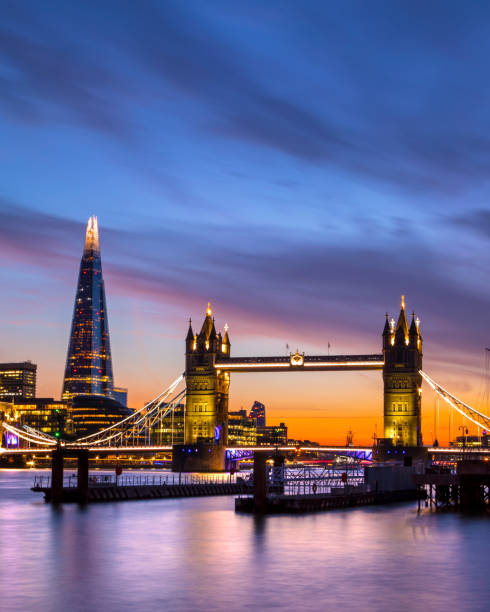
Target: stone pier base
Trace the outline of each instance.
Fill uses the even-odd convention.
[[[174,445],[172,451],[172,470],[175,472],[221,472],[225,470],[225,447],[220,445],[216,445],[201,443],[196,444],[188,444]]]

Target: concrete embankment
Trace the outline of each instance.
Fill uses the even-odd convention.
[[[110,485],[89,487],[86,502],[91,503],[98,502],[121,501],[145,499],[176,498],[204,496],[233,495],[248,493],[250,489],[243,483],[221,483],[176,484],[121,486]],[[72,503],[80,501],[80,494],[76,487],[63,488],[61,502],[66,503]],[[45,502],[51,502],[51,488],[46,487],[34,486],[33,491],[44,493]]]

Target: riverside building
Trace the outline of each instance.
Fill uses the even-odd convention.
[[[13,401],[16,399],[25,399],[34,398],[36,394],[36,383],[37,365],[29,361],[16,363],[0,363],[0,401]]]
[[[228,442],[229,446],[238,447],[255,447],[257,444],[257,429],[256,420],[248,416],[245,410],[234,411],[228,413]]]

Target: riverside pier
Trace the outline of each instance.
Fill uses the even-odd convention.
[[[414,477],[417,470],[423,470],[423,466],[405,466],[401,464],[379,465],[364,467],[357,465],[346,465],[341,468],[326,468],[322,470],[307,467],[295,468],[286,467],[280,456],[274,456],[274,466],[267,466],[264,453],[254,453],[254,475],[253,494],[249,491],[235,500],[235,511],[240,512],[260,514],[301,513],[339,509],[360,506],[417,500],[425,497],[425,492],[417,487]]]
[[[50,503],[87,503],[149,499],[176,498],[243,494],[250,490],[251,486],[245,480],[222,474],[216,475],[183,475],[179,474],[151,475],[134,474],[121,476],[93,475],[88,478],[86,488],[83,482],[81,487],[77,475],[74,474],[63,479],[61,488],[56,490],[55,498],[51,478],[47,476],[36,477],[32,491],[43,493],[45,502]]]
[[[458,511],[465,514],[490,514],[490,466],[488,461],[479,459],[461,459],[456,465],[456,469],[432,465],[425,460],[400,462],[391,460],[384,463],[379,462],[364,466],[346,466],[342,469],[313,470],[305,466],[295,470],[280,464],[276,457],[273,467],[267,465],[263,454],[256,453],[254,457],[254,477],[253,490],[239,496],[235,501],[235,510],[239,512],[262,514],[313,512],[369,505],[378,505],[417,500],[419,512],[423,500],[426,506],[437,511]]]

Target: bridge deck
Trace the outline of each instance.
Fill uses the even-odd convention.
[[[293,452],[297,450],[304,452],[368,452],[372,450],[372,446],[366,447],[358,446],[354,447],[338,446],[311,446],[297,448],[293,446],[260,446],[256,447],[227,447],[226,451],[252,451],[269,452],[277,450],[281,452]],[[440,457],[438,458],[465,457],[477,458],[482,456],[486,456],[490,457],[490,448],[483,448],[441,447],[425,447],[430,455]],[[149,446],[131,446],[127,447],[117,446],[100,446],[88,447],[89,453],[117,453],[123,456],[125,453],[140,454],[159,452],[171,452],[172,447],[168,445],[151,445]],[[0,448],[0,455],[28,455],[32,454],[39,455],[51,454],[55,449],[51,448],[22,448],[10,449]]]
[[[216,360],[214,368],[230,372],[253,372],[288,371],[340,371],[363,370],[382,370],[384,363],[383,354],[353,355],[328,355],[312,356],[296,353],[295,355],[285,356],[259,357],[236,357]]]

